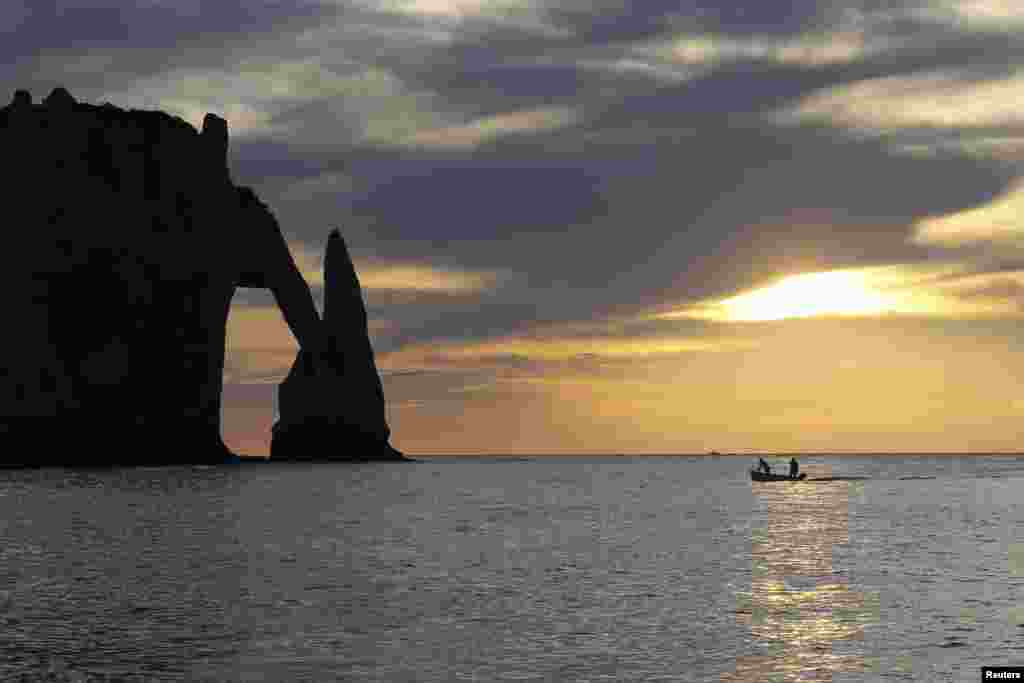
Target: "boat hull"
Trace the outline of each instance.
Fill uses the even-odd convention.
[[[751,469],[750,474],[752,481],[774,482],[779,481],[785,481],[792,482],[801,481],[806,478],[806,473],[802,473],[796,478],[792,478],[787,475],[771,474],[767,474]]]

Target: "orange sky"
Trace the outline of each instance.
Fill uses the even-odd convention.
[[[670,453],[796,451],[837,452],[1004,452],[1017,450],[1018,420],[1024,401],[1016,396],[1024,360],[1012,343],[1019,323],[1016,310],[995,285],[1016,282],[1017,272],[982,278],[942,264],[927,268],[887,267],[798,275],[714,301],[658,309],[642,316],[596,321],[590,326],[554,325],[527,335],[510,335],[473,342],[461,340],[414,345],[376,355],[382,372],[394,445],[411,453]],[[225,391],[224,433],[229,445],[245,453],[265,454],[275,399],[274,379],[286,373],[296,346],[275,308],[234,304],[229,324],[228,381]],[[696,319],[703,326],[672,333],[630,332],[654,321],[667,326]],[[399,324],[378,319],[371,322],[374,345],[380,349]],[[368,276],[367,297],[372,301],[381,282]],[[258,376],[263,383],[237,384],[237,379]]]
[[[1021,451],[1018,367],[1024,271],[1024,128],[1021,111],[1024,4],[1007,0],[899,0],[852,3],[816,0],[786,3],[786,13],[765,0],[690,0],[686,3],[436,0],[241,3],[121,2],[111,23],[111,2],[0,3],[0,25],[11,27],[0,44],[0,81],[39,94],[64,86],[82,101],[165,111],[198,126],[209,111],[229,121],[229,166],[235,183],[251,187],[274,213],[298,264],[318,298],[323,294],[319,260],[329,229],[341,229],[362,281],[396,447],[416,453],[802,451]],[[241,290],[232,306],[225,374],[224,433],[235,449],[266,454],[275,385],[287,371],[296,347],[267,293]]]

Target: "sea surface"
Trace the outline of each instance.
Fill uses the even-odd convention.
[[[792,483],[751,483],[751,457],[579,457],[447,458],[407,464],[230,466],[209,468],[0,471],[0,680],[395,681],[978,681],[982,665],[1024,664],[1024,457],[802,457],[808,477],[859,476],[866,480]],[[785,459],[769,459],[776,471],[786,471]]]

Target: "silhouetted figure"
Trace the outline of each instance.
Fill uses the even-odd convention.
[[[216,463],[232,456],[220,437],[221,394],[227,314],[236,286],[270,288],[298,342],[323,364],[325,341],[313,299],[293,260],[275,218],[250,189],[234,186],[227,168],[228,130],[225,120],[207,113],[200,133],[182,119],[158,112],[77,103],[67,90],[58,87],[38,106],[27,92],[18,90],[11,105],[0,109],[0,145],[18,170],[5,176],[4,211],[10,249],[0,250],[0,280],[8,325],[0,339],[0,464],[119,464]]]
[[[771,469],[767,462],[762,458],[759,457],[758,462],[758,466],[759,470],[766,474],[771,474]]]
[[[340,461],[403,460],[404,456],[388,443],[390,432],[386,419],[384,395],[369,336],[367,315],[357,274],[339,230],[332,230],[328,238],[324,262],[324,322],[328,343],[326,362],[330,369],[321,377],[311,372],[309,352],[300,350],[288,375],[279,387],[279,420],[272,429],[271,460]]]
[[[797,460],[792,456],[789,465],[789,474],[790,478],[797,478],[798,474],[799,466]]]

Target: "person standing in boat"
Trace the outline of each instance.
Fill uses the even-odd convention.
[[[771,469],[767,462],[762,458],[759,457],[758,462],[758,469],[766,474],[771,474]]]
[[[789,464],[790,466],[789,474],[790,478],[797,478],[798,474],[799,466],[797,460],[792,456]]]

